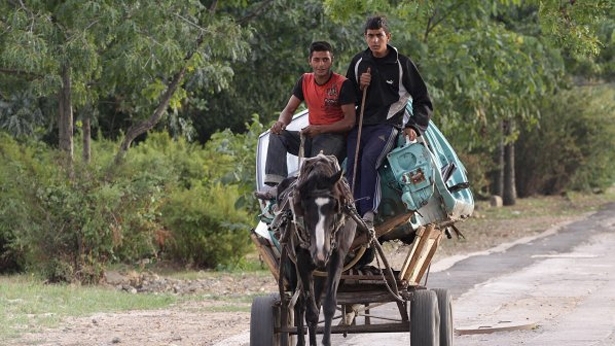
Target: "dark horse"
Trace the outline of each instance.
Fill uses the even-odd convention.
[[[287,229],[288,233],[286,248],[290,258],[294,260],[294,267],[297,280],[291,280],[291,285],[294,292],[299,294],[295,309],[298,338],[297,345],[305,345],[303,326],[304,313],[309,331],[309,345],[316,346],[316,332],[323,293],[325,294],[323,310],[325,318],[325,325],[322,343],[327,346],[331,344],[330,339],[332,319],[335,312],[337,291],[344,264],[344,260],[355,237],[357,223],[350,213],[354,208],[351,191],[335,156],[320,154],[314,157],[305,159],[296,180],[286,189],[293,220]],[[314,276],[314,270],[326,271],[326,276]]]

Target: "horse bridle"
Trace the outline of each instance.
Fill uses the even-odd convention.
[[[295,234],[301,248],[308,249],[311,242],[309,233],[306,229],[303,213],[300,214],[296,213],[294,199],[295,196],[291,195],[289,203],[292,211],[293,218],[292,222],[296,230]],[[333,230],[330,235],[331,251],[335,249],[337,245],[336,242],[336,235],[346,217],[342,207],[341,212],[333,214]],[[313,199],[321,197],[329,198],[340,203],[339,199],[334,196],[329,190],[317,190],[310,193],[309,197]]]

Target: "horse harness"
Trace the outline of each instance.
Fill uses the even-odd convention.
[[[280,232],[279,237],[280,244],[284,246],[290,243],[292,246],[288,247],[289,251],[288,255],[294,263],[296,256],[295,251],[295,245],[305,249],[309,249],[311,241],[309,232],[306,227],[302,211],[299,209],[300,201],[296,200],[298,196],[294,194],[298,180],[294,180],[289,186],[284,194],[280,198],[278,210],[271,224],[271,228]],[[348,217],[352,217],[352,213],[355,208],[351,205],[343,205],[340,212],[333,214],[333,230],[330,235],[331,252],[337,247],[336,238],[337,233]],[[316,190],[310,193],[310,198],[315,198],[322,197],[336,200],[340,203],[339,198],[334,195],[331,191],[323,189],[321,190]]]

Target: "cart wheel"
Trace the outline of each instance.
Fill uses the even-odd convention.
[[[410,310],[411,317],[410,346],[440,346],[440,314],[439,314],[437,297],[435,292],[431,290],[418,290],[413,293]]]
[[[438,306],[440,317],[440,346],[453,346],[453,335],[454,331],[453,324],[453,315],[452,300],[451,295],[448,290],[439,288],[433,290],[436,294],[438,302]]]
[[[275,333],[276,314],[274,310],[277,309],[276,303],[280,301],[279,294],[277,293],[266,296],[255,297],[251,307],[250,330],[250,346],[290,346],[290,336],[286,333]]]

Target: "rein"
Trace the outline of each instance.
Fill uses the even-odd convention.
[[[298,244],[301,248],[308,249],[311,243],[309,232],[306,229],[305,222],[303,216],[298,216],[304,213],[299,214],[295,209],[296,204],[294,200],[294,196],[291,194],[288,198],[293,217],[292,222],[296,231],[292,233],[297,237]],[[333,230],[330,235],[331,251],[335,249],[337,245],[335,240],[338,231],[346,219],[346,215],[345,208],[342,208],[342,212],[333,215],[334,220],[332,225]],[[326,197],[328,198],[337,199],[331,192],[324,190],[317,190],[310,194],[310,198]]]

